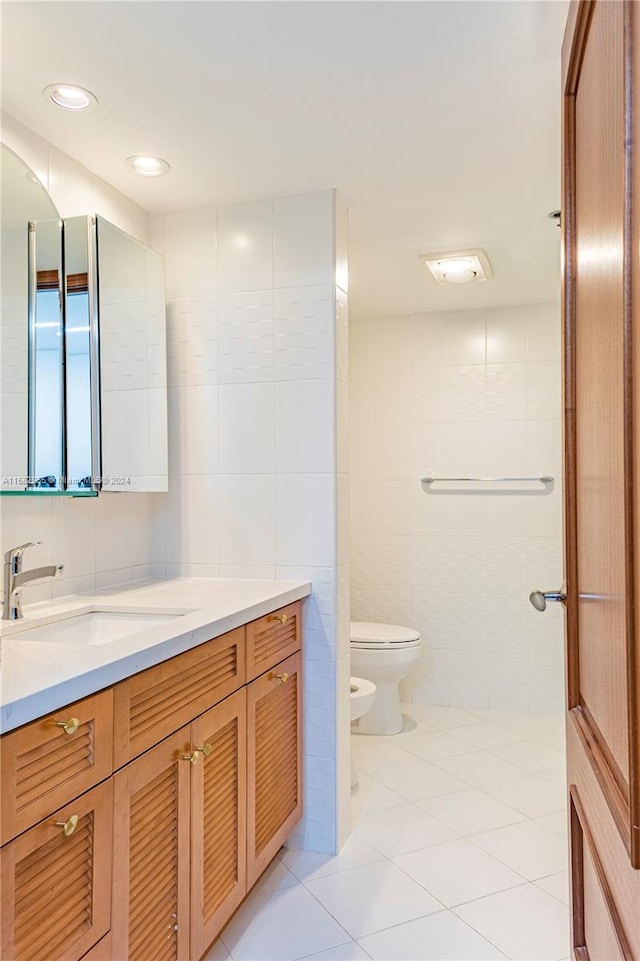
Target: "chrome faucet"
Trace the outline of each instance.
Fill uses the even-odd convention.
[[[11,549],[4,554],[4,600],[2,616],[2,620],[15,620],[23,618],[21,590],[24,586],[33,581],[55,576],[64,569],[62,565],[56,565],[44,566],[23,572],[22,567],[23,554],[26,549],[40,544],[43,542],[30,542]]]

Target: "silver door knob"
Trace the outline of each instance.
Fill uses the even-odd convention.
[[[547,592],[537,591],[533,591],[529,597],[530,602],[535,609],[540,612],[546,611],[547,601],[565,602],[567,595],[562,591],[553,591]]]

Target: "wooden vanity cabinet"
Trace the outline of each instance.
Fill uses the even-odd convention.
[[[190,777],[190,750],[189,727],[169,737],[115,774],[114,779],[113,893],[112,916],[112,958],[130,961],[190,961],[189,945]]]
[[[302,815],[301,604],[297,602],[162,663],[48,717],[1,737],[3,785],[2,846],[2,961],[196,961],[203,956]],[[64,826],[73,815],[78,821],[66,838]]]
[[[111,925],[111,870],[112,800],[113,785],[111,779],[107,780],[46,818],[3,847],[0,853],[2,869],[2,936],[0,957],[5,961],[78,961],[108,932]]]
[[[201,755],[191,769],[191,950],[193,958],[200,958],[242,901],[247,891],[246,830],[247,811],[246,798],[247,776],[247,731],[246,692],[243,688],[197,719],[191,726],[192,749],[202,748]]]
[[[112,957],[138,961],[186,961],[200,958],[246,895],[246,694],[243,688],[120,770],[114,777],[114,805]]]
[[[0,737],[0,767],[2,774],[2,789],[0,803],[1,844],[8,841],[75,797],[112,774],[113,696],[110,689],[76,702]]]
[[[301,602],[296,602],[253,621],[246,625],[246,671],[247,681],[253,680],[282,660],[300,649],[302,632],[301,619]]]
[[[248,742],[248,781],[247,800],[248,822],[247,862],[247,881],[250,888],[263,872],[284,842],[302,815],[302,774],[301,653],[299,652],[279,663],[247,686]]]
[[[82,961],[113,961],[112,946],[112,940],[110,932],[96,944],[87,954],[83,955]]]
[[[245,683],[245,628],[242,627],[222,635],[131,677],[114,687],[114,767],[117,769],[184,725],[216,703],[226,697]]]

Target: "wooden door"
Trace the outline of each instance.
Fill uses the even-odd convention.
[[[250,887],[265,869],[302,815],[302,794],[301,653],[297,652],[252,682],[247,689],[248,745],[248,810],[247,882]]]
[[[639,537],[640,449],[640,331],[638,274],[640,174],[637,139],[640,128],[640,8],[635,2],[597,0],[571,4],[563,51],[564,134],[563,139],[564,198],[563,203],[564,237],[566,526],[568,693],[567,742],[571,829],[573,948],[576,958],[603,961],[620,958],[640,960],[640,658],[637,590]]]
[[[190,732],[187,726],[168,738],[117,773],[114,778],[114,838],[112,934],[112,956],[119,961],[189,961],[190,770]]]
[[[50,816],[2,848],[1,854],[2,876],[2,939],[0,957],[5,961],[77,961],[108,932],[110,924],[112,801],[112,783],[108,780]]]
[[[192,745],[201,752],[191,771],[191,955],[194,960],[200,958],[222,929],[244,897],[246,889],[246,692],[243,688],[194,721],[191,727]]]

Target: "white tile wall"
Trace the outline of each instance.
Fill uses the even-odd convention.
[[[164,555],[161,516],[163,497],[158,494],[103,493],[96,499],[0,497],[0,552],[27,540],[42,540],[44,545],[31,550],[26,566],[53,563],[64,564],[64,572],[54,580],[25,589],[24,600],[29,602],[150,576],[154,566]],[[26,161],[48,190],[62,218],[96,212],[145,243],[150,242],[150,215],[133,202],[9,115],[2,113],[2,141]]]
[[[332,190],[323,192],[155,217],[152,232],[166,255],[169,296],[170,484],[165,521],[167,572],[248,577],[306,578],[313,582],[313,593],[305,608],[305,726],[306,816],[291,843],[332,852],[347,835],[349,814],[348,560],[347,337],[346,294],[336,286],[337,257],[345,274],[344,213]],[[341,230],[337,236],[338,208]]]
[[[29,539],[46,541],[32,553],[33,564],[65,563],[63,577],[25,591],[27,601],[158,575],[303,578],[314,582],[305,613],[306,708],[305,723],[306,816],[292,843],[333,853],[349,831],[349,490],[348,486],[347,211],[332,191],[151,216],[11,118],[3,118],[3,139],[33,167],[65,217],[95,211],[165,254],[168,301],[167,337],[170,479],[168,495],[105,493],[95,500],[5,498],[0,501],[0,550]]]
[[[478,311],[353,321],[350,328],[351,534],[351,605],[355,619],[395,621],[417,627],[424,637],[424,657],[405,687],[408,701],[521,711],[561,712],[564,695],[562,612],[554,610],[541,617],[527,603],[530,590],[562,582],[561,495],[560,316],[556,305],[536,305]],[[557,480],[549,492],[509,491],[502,487],[424,494],[418,480],[428,473],[445,476],[514,476],[552,474]]]

